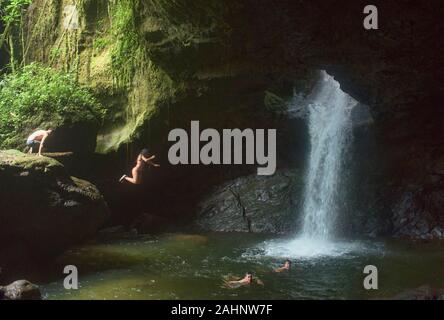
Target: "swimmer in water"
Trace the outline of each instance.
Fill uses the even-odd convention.
[[[254,279],[252,274],[251,272],[247,272],[243,279],[237,280],[228,280],[224,279],[224,287],[232,289],[250,285],[254,283],[256,283],[260,285],[264,285],[264,283],[259,279]]]
[[[287,259],[284,263],[285,264],[281,267],[274,269],[273,272],[278,273],[284,272],[286,271],[290,271],[291,269],[291,260]]]

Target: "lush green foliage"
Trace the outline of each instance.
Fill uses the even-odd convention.
[[[82,122],[96,123],[100,125],[106,111],[103,107],[86,88],[81,87],[74,79],[73,75],[60,72],[56,70],[33,63],[14,74],[10,74],[4,77],[0,83],[0,147],[15,147],[21,144],[23,138],[29,131],[39,127],[54,127]]]
[[[22,25],[22,10],[32,2],[32,0],[0,0],[0,21],[3,27],[4,27],[0,36],[0,48],[1,50],[6,41],[9,36],[10,38],[15,25]],[[12,39],[9,39],[9,49],[11,69],[14,71],[15,69],[14,45]],[[23,31],[21,27],[19,33],[23,36]],[[1,66],[4,63],[0,63]]]
[[[1,13],[2,11],[1,20],[6,24],[13,23],[19,20],[20,18],[22,8],[23,8],[31,4],[32,0],[10,0],[8,1],[0,1],[1,6],[0,7]]]

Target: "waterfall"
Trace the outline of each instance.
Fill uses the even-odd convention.
[[[343,169],[344,157],[350,144],[351,130],[351,108],[357,104],[355,100],[341,90],[339,83],[324,71],[321,71],[321,78],[313,92],[312,101],[308,106],[308,119],[311,150],[310,151],[304,196],[303,215],[304,219],[302,236],[308,238],[327,240],[334,236],[335,226],[340,198],[339,193],[341,189],[341,173]]]
[[[345,169],[344,162],[351,140],[352,135],[351,110],[358,102],[341,90],[338,82],[324,71],[320,71],[320,78],[313,91],[306,101],[301,101],[300,97],[294,101],[298,106],[293,106],[295,111],[299,113],[302,108],[308,111],[308,122],[310,141],[310,151],[308,160],[302,210],[303,224],[300,234],[292,240],[287,241],[277,240],[267,241],[263,247],[265,255],[278,257],[308,257],[341,255],[361,248],[358,242],[341,242],[335,239],[335,225],[340,216],[340,206],[343,199],[341,191],[346,188],[341,184]]]

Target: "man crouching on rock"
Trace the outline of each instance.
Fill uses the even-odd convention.
[[[43,155],[41,154],[45,141],[50,134],[51,134],[53,130],[51,129],[47,129],[49,130],[38,130],[32,133],[27,139],[26,143],[30,148],[28,152],[30,154],[32,154],[35,147],[39,146],[38,153],[39,156]]]

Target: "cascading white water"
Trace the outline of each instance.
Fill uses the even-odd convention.
[[[304,220],[301,234],[293,240],[284,242],[274,241],[265,244],[265,254],[273,256],[290,256],[307,257],[329,255],[339,255],[355,250],[357,243],[334,242],[335,230],[335,223],[339,213],[341,178],[345,169],[343,165],[345,156],[351,141],[351,110],[358,102],[341,90],[338,82],[324,71],[321,71],[320,78],[308,102],[304,107],[308,108],[308,121],[311,147],[306,178],[306,185],[304,193],[303,216]]]
[[[334,236],[334,228],[338,210],[339,195],[343,160],[350,142],[351,132],[351,108],[358,104],[355,100],[341,90],[338,82],[325,72],[321,70],[321,79],[314,92],[313,103],[309,104],[309,130],[311,147],[304,196],[303,216],[304,220],[302,236],[319,240],[327,240]]]

